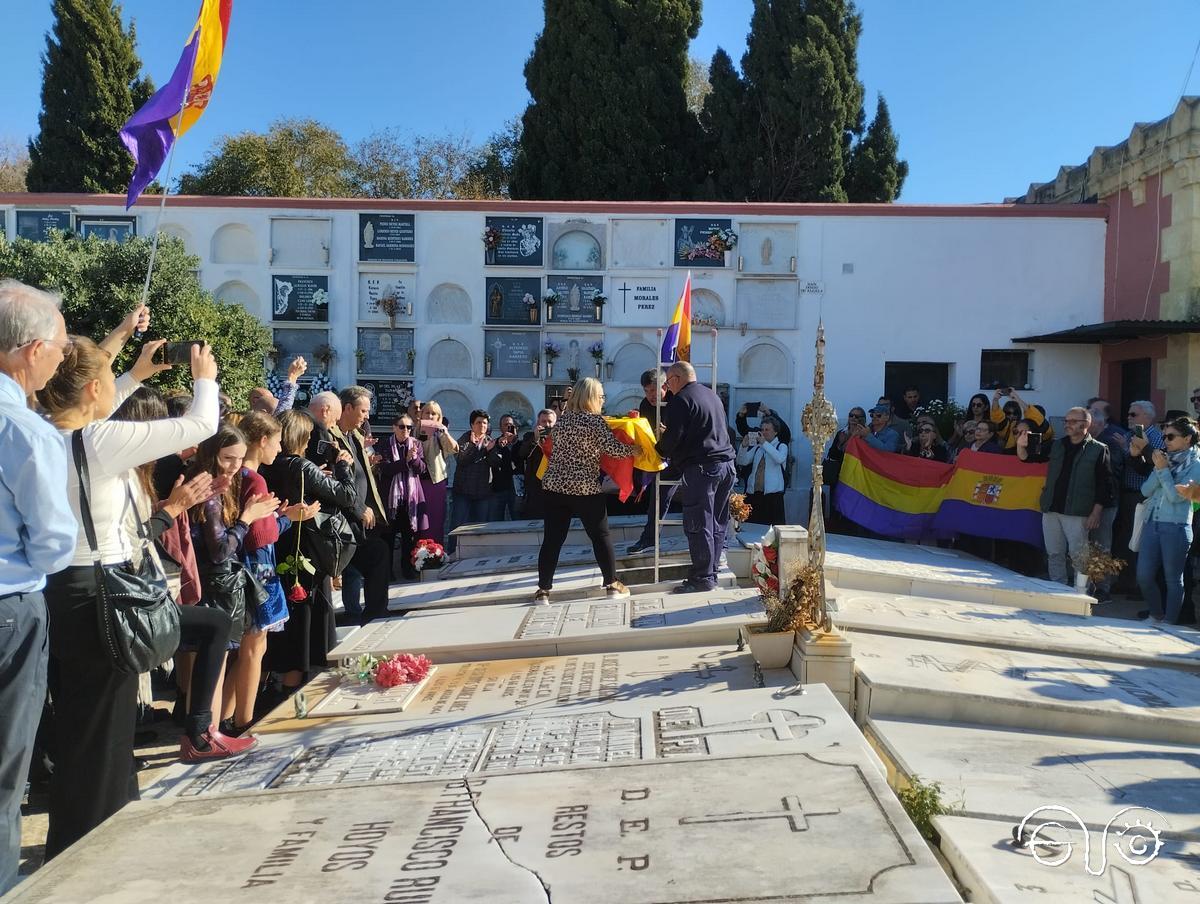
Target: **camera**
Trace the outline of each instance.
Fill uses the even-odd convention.
[[[1027,453],[1031,456],[1040,456],[1042,451],[1043,434],[1031,431],[1028,435],[1028,440]]]
[[[192,341],[168,342],[161,349],[163,363],[174,365],[189,364],[191,360],[191,349],[193,345],[203,347],[207,344],[202,340],[190,340]]]
[[[757,417],[762,403],[758,401],[746,403],[746,417]]]

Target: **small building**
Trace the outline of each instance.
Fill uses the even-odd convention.
[[[439,401],[457,430],[477,406],[529,422],[550,397],[564,392],[569,368],[605,378],[609,411],[633,409],[642,395],[638,376],[659,361],[659,331],[668,325],[689,271],[693,288],[693,361],[707,381],[712,360],[732,410],[758,400],[781,414],[799,437],[800,412],[810,396],[816,324],[823,317],[827,340],[827,391],[840,414],[915,383],[926,399],[952,397],[965,404],[973,393],[1011,384],[1054,416],[1096,392],[1101,361],[1094,345],[1013,343],[1013,336],[1045,334],[1104,319],[1106,210],[1102,204],[957,206],[438,201],[171,197],[161,227],[196,256],[199,282],[220,300],[245,307],[275,331],[277,372],[296,354],[312,355],[323,344],[337,352],[327,367],[334,384],[365,383],[377,393],[376,422],[384,425],[410,395]],[[126,214],[121,196],[0,195],[4,234],[38,239],[54,226],[114,238],[152,230],[159,200],[148,196]],[[730,229],[739,237],[731,253],[716,251],[709,236]],[[808,452],[800,439],[798,484],[806,481]],[[544,354],[547,342],[561,350],[553,361]]]
[[[1110,147],[1096,147],[1084,164],[1061,167],[1054,181],[1033,184],[1017,202],[1031,205],[1100,204],[1108,209],[1109,226],[1106,243],[1103,317],[1039,335],[1028,329],[1017,337],[1039,348],[1076,344],[1098,348],[1100,365],[1099,393],[1123,407],[1139,399],[1153,400],[1160,412],[1172,408],[1191,412],[1190,391],[1200,386],[1200,233],[1200,97],[1184,97],[1170,116],[1153,123],[1136,123],[1125,141]]]

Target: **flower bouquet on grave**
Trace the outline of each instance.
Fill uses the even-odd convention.
[[[368,653],[361,656],[347,665],[335,670],[335,674],[346,680],[356,681],[362,684],[372,683],[384,689],[410,684],[415,684],[426,679],[433,667],[432,662],[422,654],[397,653],[390,656],[378,657]]]
[[[580,370],[576,367],[568,367],[568,379],[571,384],[577,383],[580,378]]]
[[[489,226],[483,231],[482,238],[485,250],[485,263],[494,265],[496,257],[496,251],[502,239],[502,234],[499,228],[493,226]]]
[[[1075,563],[1077,588],[1082,589],[1094,589],[1105,583],[1107,579],[1116,577],[1126,564],[1122,559],[1113,556],[1097,543],[1089,542],[1084,553]],[[1079,587],[1082,577],[1086,582],[1083,587]]]
[[[600,378],[604,355],[604,345],[602,341],[597,341],[588,346],[588,352],[592,357],[594,361],[595,371],[595,377]]]
[[[411,558],[414,569],[419,572],[441,568],[445,563],[446,556],[443,546],[430,539],[422,539],[417,542],[412,551]]]
[[[367,356],[366,351],[360,347],[361,348],[356,348],[354,353],[357,365],[357,369],[360,373]]]
[[[772,594],[779,595],[779,566],[778,562],[779,544],[777,531],[772,526],[764,534],[760,544],[752,546],[751,561],[751,577],[762,595]]]
[[[401,312],[402,306],[394,292],[382,297],[379,301],[379,309],[388,317],[389,328],[395,328],[395,318]]]
[[[709,235],[708,240],[709,247],[718,255],[722,256],[727,252],[731,251],[736,245],[738,241],[738,235],[731,229],[726,228],[717,230]]]
[[[522,300],[527,310],[530,323],[534,324],[538,324],[538,300],[530,293],[525,293]]]
[[[547,321],[552,320],[554,306],[562,299],[557,293],[550,291],[543,298],[543,303],[546,309],[546,317]]]
[[[734,493],[730,495],[729,506],[730,516],[735,523],[735,531],[740,531],[742,524],[749,518],[752,513],[752,506],[746,502],[746,498],[744,494]]]
[[[333,359],[336,355],[336,351],[328,343],[323,343],[314,350],[314,357],[322,366],[327,373]]]
[[[543,346],[543,350],[546,361],[546,378],[550,380],[553,376],[553,370],[554,360],[560,356],[562,352],[562,346],[551,340],[546,340]]]
[[[592,299],[594,307],[595,321],[598,323],[602,322],[603,316],[603,308],[607,301],[607,297],[602,294],[597,294]]]

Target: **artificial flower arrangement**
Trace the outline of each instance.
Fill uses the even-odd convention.
[[[418,654],[398,653],[390,656],[378,657],[368,654],[363,654],[356,660],[336,671],[343,678],[357,681],[363,684],[372,683],[383,689],[422,682],[428,676],[433,668],[433,664],[425,655]]]
[[[752,513],[753,507],[746,502],[746,498],[744,494],[734,493],[730,495],[729,506],[730,515],[734,521],[742,523],[746,522]]]
[[[488,226],[484,231],[482,235],[482,240],[486,250],[495,250],[501,242],[502,234],[499,228],[492,226]]]
[[[546,358],[550,361],[552,361],[560,356],[562,352],[562,346],[552,340],[546,340],[543,346],[543,351]]]
[[[714,251],[722,255],[736,246],[738,239],[737,233],[730,229],[726,228],[717,230],[709,235],[708,240],[709,247]]]
[[[394,326],[395,318],[402,310],[402,306],[396,294],[392,292],[379,299],[379,308],[389,320],[389,326]]]
[[[602,341],[597,341],[588,346],[588,352],[598,364],[603,361],[604,353],[604,345]]]
[[[445,564],[445,552],[443,546],[430,539],[421,539],[415,545],[411,554],[411,560],[414,567],[417,571],[440,568]]]
[[[765,532],[760,546],[754,547],[752,554],[751,569],[751,577],[762,595],[779,595],[778,535],[773,526]]]

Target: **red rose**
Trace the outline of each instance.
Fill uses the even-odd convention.
[[[767,546],[763,548],[763,553],[764,557],[768,563],[772,563],[776,561],[777,557],[777,550],[772,546]]]
[[[308,598],[308,594],[304,587],[297,582],[293,584],[288,594],[288,600],[294,602],[300,602],[305,600]]]

